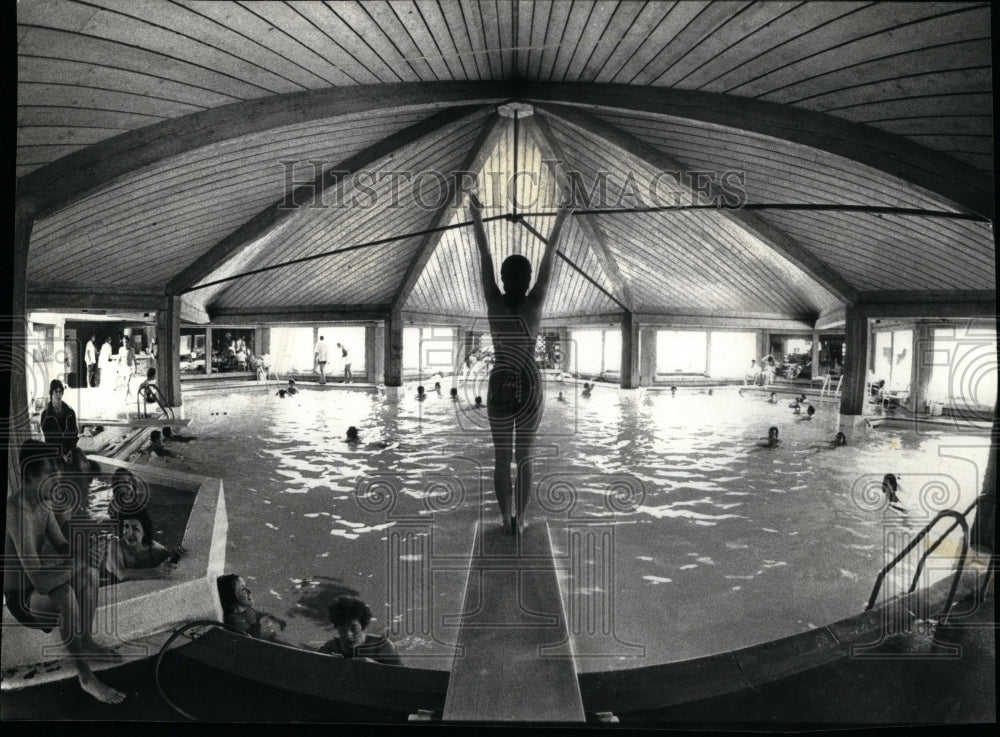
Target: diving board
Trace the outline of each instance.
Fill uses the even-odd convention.
[[[442,717],[444,721],[585,722],[575,661],[569,639],[548,527],[540,522],[526,528],[520,537],[503,536],[499,525],[491,527],[477,523],[462,614],[454,618],[460,629]]]

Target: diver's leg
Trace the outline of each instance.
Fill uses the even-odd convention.
[[[511,412],[488,407],[488,414],[495,453],[494,478],[494,489],[500,509],[505,533],[509,533],[511,529],[512,505],[512,487],[510,467],[513,452],[514,430],[513,416]]]
[[[517,469],[517,479],[515,487],[517,530],[523,530],[526,523],[525,511],[530,500],[533,486],[533,462],[532,455],[535,438],[541,418],[542,402],[537,402],[533,407],[524,409],[517,417],[515,436],[515,461]]]

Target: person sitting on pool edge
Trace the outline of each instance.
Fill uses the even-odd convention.
[[[352,596],[339,596],[329,608],[329,617],[339,636],[323,644],[318,651],[330,655],[368,660],[388,665],[402,665],[402,662],[392,643],[386,635],[378,636],[365,633],[372,617],[371,609],[360,599]]]
[[[236,574],[224,574],[217,579],[217,586],[224,615],[224,624],[241,633],[255,638],[275,642],[279,640],[274,628],[276,624],[283,632],[288,622],[281,618],[254,608],[253,594],[242,577]]]
[[[156,371],[155,367],[150,367],[147,371],[146,379],[140,384],[137,390],[138,396],[142,397],[143,401],[143,415],[148,416],[144,405],[155,403],[166,416],[170,414],[167,409],[165,400],[159,390],[156,384]]]
[[[171,442],[177,442],[186,443],[196,439],[195,437],[182,435],[178,434],[174,434],[171,427],[165,426],[162,431],[162,438],[164,442],[170,441]]]

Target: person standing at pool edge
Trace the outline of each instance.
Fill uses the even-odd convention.
[[[318,366],[320,374],[320,384],[326,384],[325,370],[325,366],[328,361],[328,346],[324,340],[324,336],[321,335],[314,349],[314,353],[315,361]]]
[[[568,209],[561,207],[543,254],[533,288],[528,292],[532,274],[530,261],[522,255],[512,254],[502,263],[500,276],[505,292],[497,286],[492,259],[481,214],[482,205],[474,194],[470,193],[475,238],[479,254],[483,291],[494,350],[494,364],[489,376],[487,410],[495,451],[494,486],[502,517],[504,534],[516,534],[524,528],[524,517],[532,485],[532,466],[531,451],[543,408],[543,384],[540,370],[534,358],[534,350],[541,317],[541,312],[551,275],[558,239]],[[512,485],[510,470],[512,455],[516,465],[516,483]]]
[[[345,381],[345,383],[352,383],[353,375],[351,369],[351,362],[348,356],[348,352],[347,347],[337,342],[336,346],[342,353],[341,359],[342,358]]]

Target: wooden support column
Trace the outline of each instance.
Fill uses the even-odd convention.
[[[770,353],[769,336],[767,330],[758,330],[757,333],[757,342],[756,340],[757,349],[755,358],[759,360]]]
[[[651,386],[655,384],[656,370],[656,330],[651,328],[643,328],[640,332],[640,385],[645,386]]]
[[[258,356],[263,355],[269,355],[271,351],[271,329],[269,325],[261,324],[257,326],[256,335],[257,335],[256,344],[256,353]]]
[[[210,326],[206,326],[205,331],[206,350],[205,365],[205,374],[209,376],[212,372],[213,342],[213,331]]]
[[[5,318],[3,354],[8,366],[9,390],[9,405],[7,425],[8,496],[20,490],[19,455],[19,446],[30,437],[29,411],[27,391],[27,375],[28,355],[26,313],[27,305],[27,260],[34,213],[18,205],[15,211],[15,222],[11,279],[12,308],[9,317]]]
[[[460,326],[456,326],[453,341],[453,375],[452,384],[455,385],[461,372],[468,354],[468,340],[469,330]]]
[[[932,375],[934,358],[933,347],[933,327],[925,323],[917,323],[914,327],[914,348],[912,364],[911,383],[913,390],[911,394],[912,410],[917,413],[923,412],[926,399],[927,389]]]
[[[365,342],[364,346],[365,366],[365,381],[369,383],[375,383],[380,373],[378,369],[379,359],[378,357],[379,347],[378,343],[381,337],[378,333],[376,326],[365,326]]]
[[[712,336],[712,330],[706,330],[705,333],[706,337],[705,360],[705,373],[707,378],[711,378],[712,374],[711,354],[712,350],[711,344]]]
[[[812,340],[811,363],[812,363],[811,376],[815,377],[820,374],[820,368],[819,364],[820,358],[820,338],[819,333],[813,331]]]
[[[169,296],[165,298],[164,305],[157,313],[156,325],[158,348],[157,365],[157,385],[169,405],[178,408],[182,402],[180,379],[180,326],[181,296]],[[210,346],[206,346],[206,361],[210,360],[209,354]]]
[[[391,309],[389,315],[385,321],[384,352],[384,382],[386,387],[401,387],[402,383],[403,339],[403,328],[401,311],[397,309]]]
[[[621,359],[621,369],[620,386],[624,389],[636,389],[639,385],[639,321],[632,311],[625,311],[622,316],[621,330],[622,334]]]
[[[864,305],[847,305],[845,331],[845,351],[840,412],[841,416],[854,416],[858,417],[862,415],[866,398],[864,394],[867,371],[867,361],[869,346],[869,336],[868,311]]]

